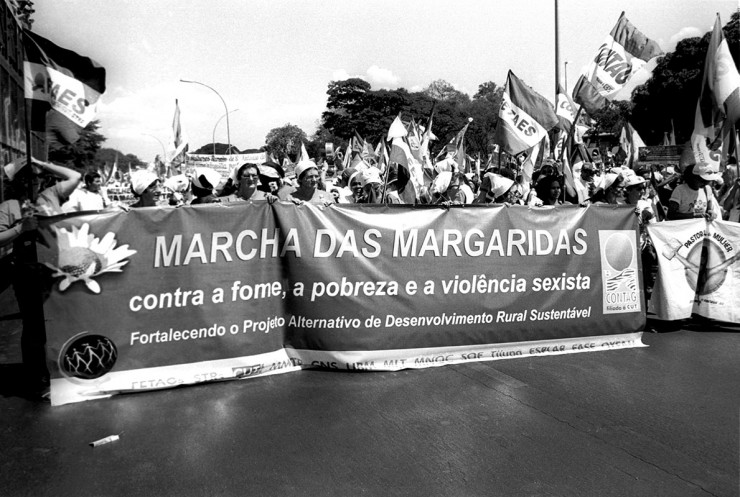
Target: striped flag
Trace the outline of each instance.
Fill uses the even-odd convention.
[[[421,133],[418,126],[412,117],[409,127],[407,138],[411,152],[414,157],[418,162],[422,163],[423,159],[421,147]]]
[[[465,173],[469,172],[469,168],[467,165],[464,140],[466,132],[470,124],[474,120],[470,116],[462,129],[450,141],[445,147],[447,158],[454,156],[458,171]]]
[[[577,81],[573,91],[573,97],[576,102],[582,105],[588,114],[592,115],[599,110],[605,107],[624,86],[630,78],[650,60],[662,54],[662,50],[656,42],[648,38],[633,26],[622,13],[617,23],[599,49],[594,59]]]
[[[74,143],[79,137],[79,132],[95,118],[100,97],[105,91],[106,70],[93,60],[61,47],[31,31],[24,30],[23,34],[25,58],[24,63],[24,88],[25,98],[31,101],[31,130],[47,132],[47,142],[58,142],[64,144]]]
[[[697,164],[708,164],[719,170],[719,154],[711,147],[721,135],[721,129],[723,125],[732,126],[740,119],[740,77],[726,41],[723,35],[719,13],[717,14],[706,57],[700,96],[697,104],[694,129],[692,134],[691,141],[694,158]]]
[[[436,140],[436,136],[432,132],[433,119],[436,108],[436,100],[433,105],[433,106],[421,139],[420,150],[422,158],[421,162],[425,169],[432,169],[433,165],[431,161],[429,149],[431,140]]]
[[[634,164],[639,160],[639,147],[645,147],[645,144],[637,132],[629,122],[625,122],[620,135],[620,146],[625,153],[628,159],[628,164],[630,168],[634,168]]]
[[[578,114],[578,122],[573,134],[573,139],[575,143],[583,143],[583,135],[589,128],[585,121],[583,113],[579,115],[577,111],[581,107],[574,103],[572,99],[559,83],[556,98],[556,113],[559,119],[559,127],[567,133],[569,133],[574,121]]]
[[[180,164],[186,161],[186,153],[188,150],[188,140],[183,130],[180,120],[180,111],[177,98],[175,101],[175,112],[173,118],[172,129],[172,133],[168,144],[167,157],[162,159],[171,164]]]
[[[350,168],[352,151],[351,146],[351,139],[349,144],[348,142],[348,144],[345,153],[343,156],[342,161],[342,169],[347,169],[349,166]]]
[[[500,145],[503,150],[512,155],[518,154],[535,146],[546,136],[548,131],[559,123],[553,104],[523,83],[513,72],[509,71],[499,112],[499,120],[494,135],[494,142]]]

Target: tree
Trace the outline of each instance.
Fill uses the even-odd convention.
[[[408,91],[402,88],[394,90],[381,90],[368,92],[364,99],[364,107],[354,115],[356,122],[354,128],[362,137],[374,144],[385,137],[392,122],[399,113],[409,113]]]
[[[347,140],[353,136],[359,121],[357,117],[365,105],[365,97],[371,87],[369,83],[359,78],[350,78],[350,79],[330,82],[327,92],[327,109],[322,115],[322,125],[335,135]]]
[[[97,131],[100,127],[100,122],[97,120],[93,120],[84,128],[80,132],[79,138],[74,144],[62,145],[57,142],[50,142],[48,156],[50,161],[62,165],[80,170],[95,168],[96,164],[95,162],[96,156],[106,138]]]
[[[267,152],[273,155],[281,162],[285,156],[291,156],[295,157],[300,150],[301,144],[308,141],[306,133],[297,126],[287,123],[284,126],[270,130],[265,139],[266,144],[265,148]]]
[[[441,79],[434,81],[422,92],[434,100],[451,102],[460,105],[470,104],[470,97],[466,94],[454,88],[454,86],[446,81]]]
[[[467,131],[466,136],[468,143],[468,154],[473,156],[479,153],[485,158],[492,153],[493,145],[492,139],[495,128],[498,122],[498,115],[503,97],[504,88],[490,81],[479,85],[478,90],[474,96],[472,101],[468,106],[468,115],[474,119]]]
[[[629,101],[615,101],[611,102],[608,106],[591,116],[595,124],[591,128],[590,134],[597,135],[603,133],[609,133],[619,135],[625,122],[629,122],[634,126],[631,119],[631,115],[633,104]]]
[[[222,143],[210,143],[205,145],[204,145],[194,151],[189,153],[201,155],[229,155],[229,145]],[[230,147],[231,154],[239,154],[240,152],[232,143]]]

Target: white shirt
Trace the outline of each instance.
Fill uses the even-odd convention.
[[[110,205],[110,201],[105,195],[102,190],[100,192],[96,193],[89,190],[84,186],[77,189],[71,194],[69,200],[62,206],[63,212],[88,211],[102,210]]]

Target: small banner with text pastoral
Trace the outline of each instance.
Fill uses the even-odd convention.
[[[676,320],[690,318],[692,313],[709,318],[727,322],[740,323],[740,235],[740,224],[717,220],[710,222],[700,218],[657,223],[648,225],[649,235],[658,255],[659,272],[650,302],[650,311],[656,314],[657,319]]]

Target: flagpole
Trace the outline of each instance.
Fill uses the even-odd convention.
[[[390,167],[391,165],[390,157],[389,155],[388,163],[386,166],[384,173],[383,185],[383,189],[381,197],[381,203],[385,203],[386,197],[386,192],[388,184],[388,180]],[[398,163],[396,163],[397,169],[398,172]],[[390,146],[392,147],[392,142]],[[399,115],[400,117],[400,112]]]
[[[579,107],[574,118],[573,123],[569,132],[566,140],[562,147],[560,152],[560,156],[558,160],[562,161],[565,149],[571,145],[573,139],[573,135],[579,118],[583,108],[584,107],[580,106]]]
[[[25,167],[32,168],[32,141],[31,124],[32,114],[30,106],[28,102],[29,99],[24,99],[25,125],[26,147],[26,156],[27,162]],[[29,181],[27,185],[27,190],[28,198],[32,203],[36,202],[33,185],[33,181]],[[35,252],[35,244],[32,244],[34,248]]]
[[[558,4],[558,0],[554,0],[554,21],[555,19],[554,29],[555,41],[554,39],[555,47],[555,97],[554,101],[557,102],[557,96],[559,80],[559,19]]]

